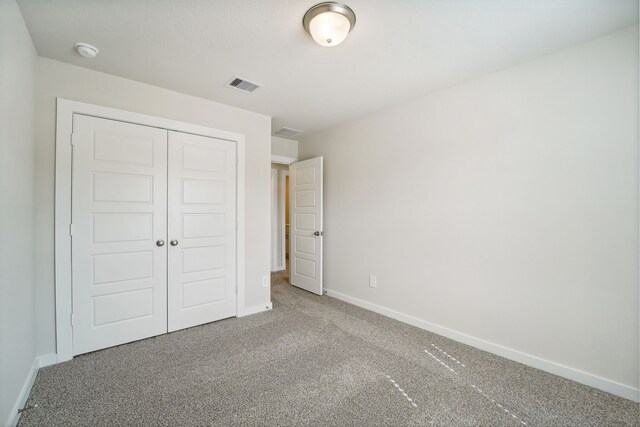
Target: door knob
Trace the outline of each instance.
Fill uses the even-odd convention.
[[[164,246],[165,243],[164,240],[157,240],[156,244],[159,248],[160,247]]]
[[[170,243],[171,246],[176,246],[178,245],[178,241],[176,240],[171,240]]]
[[[315,231],[314,234],[314,236],[322,236],[323,234],[323,232],[319,231]]]

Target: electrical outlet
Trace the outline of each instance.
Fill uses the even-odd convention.
[[[375,275],[371,274],[369,277],[369,286],[372,288],[377,288],[377,278]]]
[[[265,275],[262,279],[262,286],[265,287],[269,287],[269,276]]]

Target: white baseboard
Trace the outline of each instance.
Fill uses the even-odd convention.
[[[45,367],[58,363],[58,358],[56,353],[53,353],[44,355],[38,357],[38,362],[39,368]]]
[[[503,346],[450,329],[412,316],[329,289],[325,289],[327,295],[366,309],[417,327],[506,358],[577,382],[640,403],[640,390],[629,386],[594,375]]]
[[[266,304],[257,305],[250,307],[246,307],[241,311],[243,312],[239,313],[238,317],[242,317],[262,312],[271,310],[272,308],[272,302],[270,302]]]
[[[33,363],[21,390],[12,408],[7,421],[5,425],[9,427],[13,427],[17,425],[20,416],[17,411],[24,406],[36,377],[39,367],[39,363],[37,357],[33,362]]]
[[[57,362],[57,354],[48,354],[41,356],[35,358],[21,390],[13,406],[5,425],[9,427],[15,427],[19,420],[20,415],[18,412],[19,409],[23,408],[27,400],[34,382],[36,378],[39,368],[53,364]]]

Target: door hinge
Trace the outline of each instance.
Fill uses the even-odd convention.
[[[72,312],[70,315],[70,322],[71,326],[74,326],[74,315]]]
[[[73,224],[69,224],[69,235],[72,236],[73,236]]]
[[[76,144],[77,134],[72,133],[70,136],[70,142],[72,146],[75,146]]]
[[[236,283],[235,288],[235,293],[237,296],[238,292],[238,286]]]
[[[238,221],[236,217],[235,225],[235,229],[238,230]]]

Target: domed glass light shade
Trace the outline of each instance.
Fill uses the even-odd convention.
[[[355,24],[355,14],[348,6],[333,2],[327,2],[316,5],[307,11],[303,19],[303,25],[305,29],[319,45],[326,47],[331,47],[336,46],[343,42]]]

